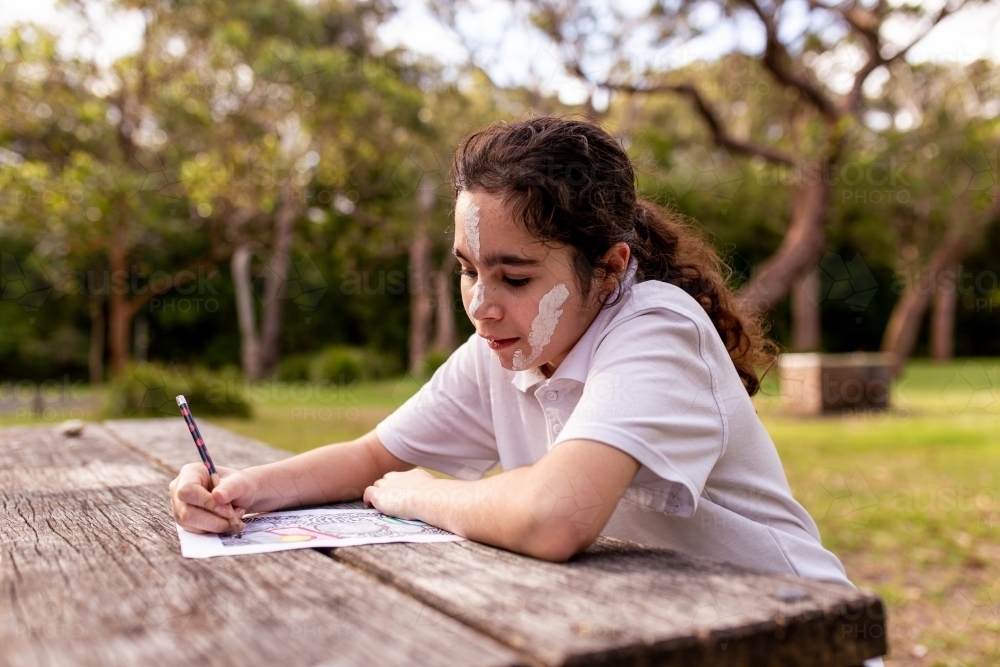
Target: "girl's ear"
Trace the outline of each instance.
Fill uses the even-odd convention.
[[[602,282],[601,289],[602,295],[607,295],[612,293],[618,286],[624,278],[626,267],[627,269],[630,257],[630,247],[625,242],[614,244],[602,257],[601,260],[602,265],[608,268]]]

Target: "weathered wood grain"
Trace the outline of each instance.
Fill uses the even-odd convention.
[[[788,577],[752,574],[723,565],[700,562],[672,552],[601,537],[595,545],[566,564],[549,563],[472,543],[421,545],[378,545],[330,550],[334,558],[371,571],[432,606],[509,645],[526,648],[546,665],[620,664],[777,666],[782,665],[853,665],[885,652],[884,609],[879,598],[834,585]]]
[[[170,478],[98,426],[89,426],[83,438],[65,439],[47,427],[0,428],[0,664],[5,665],[215,665],[248,664],[302,665],[523,664],[517,653],[349,565],[332,560],[312,550],[194,561],[181,558],[175,527],[168,510],[166,485]]]
[[[623,664],[768,666],[787,665],[849,666],[886,652],[884,608],[879,598],[833,585],[794,578],[754,574],[723,565],[698,561],[672,552],[604,538],[567,564],[552,564],[470,542],[460,543],[371,545],[328,550],[333,559],[356,566],[404,590],[425,603],[514,648],[523,650],[544,665]],[[214,428],[211,442],[248,466],[268,462],[267,445]],[[110,425],[141,450],[151,446],[144,431],[157,425],[129,422],[127,431],[116,422]]]
[[[185,463],[198,462],[197,452],[183,418],[178,418],[106,421],[103,426],[125,445],[151,459],[162,469],[172,475],[176,474]],[[198,425],[216,465],[240,469],[274,462],[290,457],[290,453],[254,439],[234,433],[201,418]],[[349,508],[365,508],[364,502],[359,500],[332,504],[324,507]]]

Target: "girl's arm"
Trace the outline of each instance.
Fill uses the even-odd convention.
[[[604,527],[640,466],[630,455],[602,443],[588,440],[571,440],[558,445],[534,464],[475,481],[437,479],[420,470],[388,474],[365,491],[364,500],[384,513],[404,518],[419,519],[473,540],[551,561],[564,561],[593,542]]]
[[[178,523],[191,532],[224,532],[229,530],[229,519],[235,507],[239,517],[244,512],[258,512],[305,505],[320,504],[358,498],[366,487],[390,472],[408,470],[414,466],[397,458],[384,448],[374,430],[358,439],[347,443],[329,445],[274,463],[238,470],[219,467],[221,482],[212,492],[208,491],[208,475],[204,465],[191,463],[184,467],[170,486],[172,510]]]

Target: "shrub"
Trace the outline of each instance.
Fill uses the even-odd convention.
[[[305,354],[285,356],[279,363],[277,373],[277,380],[285,382],[291,382],[306,381],[310,379],[310,368],[313,356]]]
[[[376,351],[362,348],[345,346],[333,346],[325,349],[313,357],[309,370],[309,378],[314,382],[330,382],[337,383],[379,379],[391,376],[399,372],[399,364],[393,357]]]
[[[111,417],[148,417],[179,416],[179,411],[174,398],[181,393],[185,396],[194,415],[220,415],[244,417],[251,417],[251,407],[243,391],[243,382],[240,374],[231,368],[217,373],[200,367],[182,368],[171,364],[167,366],[142,362],[132,366],[112,383],[105,412]]]

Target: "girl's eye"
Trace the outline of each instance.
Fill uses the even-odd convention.
[[[531,278],[522,278],[518,279],[504,276],[502,279],[504,283],[515,289],[527,285]],[[477,272],[471,269],[467,269],[460,266],[456,270],[459,275],[463,277],[467,277],[473,279],[477,278]]]
[[[514,279],[509,277],[504,277],[503,279],[505,283],[514,288],[519,288],[527,285],[531,278]]]

